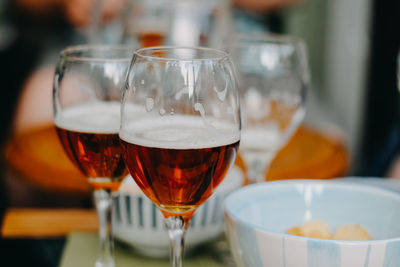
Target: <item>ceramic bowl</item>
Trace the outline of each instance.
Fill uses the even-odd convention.
[[[400,194],[371,186],[358,183],[334,181],[298,180],[267,182],[244,187],[234,192],[227,197],[224,204],[225,218],[231,251],[237,266],[254,267],[264,266],[273,267],[377,267],[400,266]],[[368,241],[344,241],[317,239],[290,235],[286,234],[286,230],[291,227],[301,225],[305,222],[314,219],[323,220],[331,230],[348,223],[357,223],[366,229],[374,240]]]
[[[154,204],[143,194],[134,181],[132,177],[129,176],[124,179],[114,204],[113,223],[113,230],[115,238],[132,246],[139,252],[147,256],[154,257],[168,257],[170,252],[170,245],[167,231],[162,214]],[[187,232],[185,250],[189,250],[195,246],[211,240],[219,236],[224,228],[224,221],[222,205],[224,199],[227,194],[242,186],[244,181],[243,172],[238,167],[234,166],[228,172],[226,177],[213,194],[203,205],[199,207],[193,217]]]

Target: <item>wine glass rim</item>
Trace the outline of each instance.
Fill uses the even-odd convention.
[[[137,57],[159,61],[179,61],[184,62],[205,61],[221,61],[225,59],[229,59],[229,54],[225,51],[218,49],[205,47],[193,46],[157,46],[153,47],[138,48],[133,54]],[[215,53],[214,57],[210,55],[210,56],[203,58],[196,58],[174,57],[161,57],[154,55],[147,55],[143,53],[150,51],[158,52],[169,50],[187,50],[202,51],[206,51]]]
[[[256,46],[268,44],[284,45],[285,44],[300,44],[304,42],[301,38],[293,35],[287,34],[266,33],[262,32],[256,32],[252,33],[235,33],[232,37],[230,41],[232,46]]]
[[[92,44],[88,44],[86,45],[79,45],[69,46],[64,49],[60,52],[60,56],[65,59],[69,61],[96,62],[130,62],[136,48],[132,46],[126,45],[120,45]],[[89,51],[103,51],[108,52],[106,51],[125,52],[131,52],[126,56],[122,56],[125,54],[121,54],[121,56],[109,57],[105,56],[95,57],[87,55],[82,56],[75,54],[78,52],[86,52]]]

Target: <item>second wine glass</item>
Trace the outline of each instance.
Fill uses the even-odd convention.
[[[123,149],[123,157],[132,176],[140,188],[160,209],[166,220],[172,248],[171,262],[174,267],[182,266],[183,250],[186,230],[193,214],[199,206],[207,200],[222,180],[236,157],[240,135],[240,119],[239,100],[236,81],[229,56],[225,52],[213,49],[184,47],[157,47],[140,49],[135,52],[128,76],[122,104],[120,137]]]
[[[112,194],[118,189],[122,179],[128,174],[121,153],[121,149],[118,136],[120,120],[120,103],[124,81],[134,49],[127,46],[118,46],[82,45],[68,48],[61,52],[60,58],[55,73],[53,91],[53,101],[54,119],[58,135],[64,149],[71,160],[87,178],[94,193],[99,222],[99,247],[95,267],[111,267],[115,266],[113,255],[113,243],[111,229]]]
[[[240,154],[247,168],[247,173],[250,183],[264,181],[266,177],[266,172],[271,162],[277,153],[287,142],[304,118],[306,92],[309,86],[310,78],[306,49],[303,41],[293,36],[257,34],[236,35],[230,44],[229,49],[233,57],[239,78],[239,87],[241,99],[243,128],[241,141]]]

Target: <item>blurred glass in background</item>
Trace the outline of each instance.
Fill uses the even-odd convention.
[[[135,46],[175,45],[188,46],[201,46],[216,47],[221,46],[222,41],[226,39],[232,31],[232,27],[229,0],[204,1],[188,0],[154,0],[150,1],[142,0],[125,0],[124,7],[117,16],[107,24],[102,23],[100,18],[102,10],[100,6],[104,0],[97,0],[93,13],[93,17],[92,22],[88,30],[89,42],[94,43],[123,43]]]
[[[248,176],[251,183],[264,181],[267,170],[280,149],[287,144],[303,120],[305,113],[306,94],[310,86],[310,77],[306,47],[303,41],[292,36],[250,33],[235,35],[229,42],[228,49],[232,56],[237,71],[241,101],[242,125],[241,141],[239,154],[245,162]]]

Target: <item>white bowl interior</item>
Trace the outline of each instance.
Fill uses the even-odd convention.
[[[400,194],[395,193],[365,185],[328,181],[310,181],[306,180],[298,181],[286,181],[270,182],[248,186],[231,194],[225,201],[225,211],[240,222],[259,229],[277,233],[285,233],[287,229],[313,219],[319,219],[325,221],[330,229],[334,230],[346,223],[356,223],[362,225],[370,234],[373,239],[378,240],[400,237]]]

